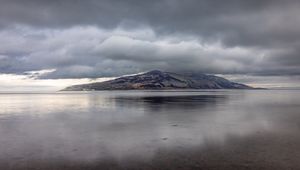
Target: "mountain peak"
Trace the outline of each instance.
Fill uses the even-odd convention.
[[[143,74],[163,74],[163,72],[159,70],[152,70],[150,71],[149,71]]]

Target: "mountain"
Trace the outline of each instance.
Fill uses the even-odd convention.
[[[146,89],[254,89],[251,87],[246,85],[233,82],[221,77],[211,75],[201,74],[180,74],[168,72],[165,72],[157,70],[153,70],[148,72],[136,75],[130,76],[126,76],[107,81],[87,84],[77,85],[67,87],[62,91],[82,91],[105,90],[123,90]]]

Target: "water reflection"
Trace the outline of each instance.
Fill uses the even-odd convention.
[[[201,108],[212,105],[220,104],[224,103],[226,99],[229,96],[223,95],[183,95],[175,96],[177,95],[167,96],[157,96],[153,95],[151,96],[124,96],[111,98],[112,101],[118,105],[118,107],[128,107],[141,108],[148,109],[151,111],[158,111],[162,112],[164,110],[174,110],[178,112],[189,110],[201,109]],[[158,113],[156,112],[150,112],[153,113]]]
[[[153,158],[159,149],[164,148],[170,149],[179,147],[192,148],[205,148],[210,145],[223,146],[236,137],[245,138],[258,132],[268,133],[277,132],[284,127],[290,131],[295,130],[283,119],[282,110],[290,117],[298,118],[299,100],[299,95],[280,93],[276,94],[267,92],[251,91],[183,92],[166,93],[162,92],[114,92],[80,93],[36,94],[0,94],[0,137],[0,161],[4,162],[15,161],[50,160],[61,159],[87,162],[108,158],[116,160],[122,160],[130,158],[136,158],[148,160]],[[277,103],[283,98],[287,99],[287,102]],[[289,104],[289,109],[283,107]]]

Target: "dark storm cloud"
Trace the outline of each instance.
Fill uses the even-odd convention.
[[[97,25],[104,28],[114,28],[120,24],[123,24],[128,27],[134,27],[141,24],[149,25],[158,32],[167,34],[174,33],[181,33],[200,34],[201,37],[214,38],[224,38],[227,43],[241,45],[239,44],[275,43],[269,41],[271,37],[278,38],[288,42],[297,40],[293,33],[298,33],[297,25],[298,27],[300,22],[297,16],[300,5],[297,1],[255,0],[249,1],[233,0],[229,0],[225,2],[220,0],[188,0],[184,1],[178,0],[154,0],[150,1],[132,0],[87,0],[83,1],[79,0],[29,0],[25,1],[19,0],[2,0],[0,9],[1,13],[1,25],[6,26],[9,24],[20,23],[43,27],[67,27],[77,25]]]
[[[47,75],[43,78],[91,77],[113,76],[132,73],[156,68],[177,71],[198,71],[216,74],[242,74],[279,75],[300,74],[300,61],[299,57],[300,33],[299,1],[288,0],[284,1],[274,0],[226,0],[153,0],[149,1],[137,0],[37,0],[1,0],[0,11],[0,34],[2,38],[0,50],[0,72],[5,73],[18,73],[32,70],[47,69],[57,69],[52,73]]]

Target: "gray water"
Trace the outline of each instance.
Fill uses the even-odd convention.
[[[148,169],[180,169],[181,166],[192,169],[196,166],[208,169],[241,169],[246,168],[255,169],[259,168],[266,169],[296,169],[300,167],[300,99],[300,91],[294,90],[216,90],[186,91],[114,91],[92,92],[67,92],[27,94],[15,93],[0,93],[0,168],[11,169],[69,169],[88,167],[111,169],[133,168]]]

